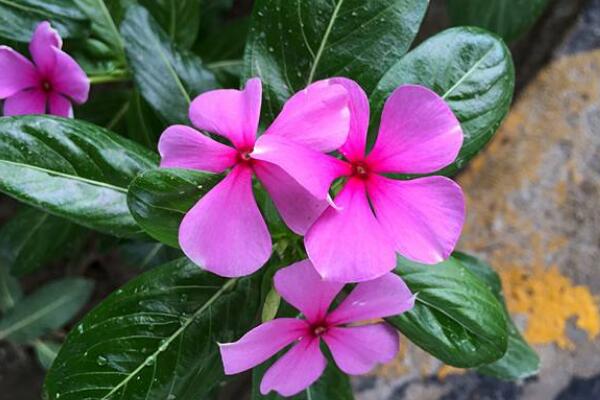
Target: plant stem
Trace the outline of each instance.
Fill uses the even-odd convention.
[[[130,78],[128,71],[124,70],[118,70],[109,74],[103,75],[95,75],[89,76],[90,84],[98,84],[116,82],[128,81]]]

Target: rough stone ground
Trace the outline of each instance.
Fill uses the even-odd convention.
[[[530,400],[600,400],[600,229],[600,50],[594,50],[600,47],[600,0],[589,2],[573,29],[561,45],[553,51],[552,61],[525,86],[493,142],[458,179],[468,196],[468,218],[460,249],[479,255],[492,264],[502,277],[509,306],[529,342],[533,344],[542,358],[540,376],[521,382],[509,383],[446,367],[413,346],[404,344],[397,362],[378,371],[376,376],[358,380],[356,386],[360,400],[406,399],[417,400],[517,399]]]

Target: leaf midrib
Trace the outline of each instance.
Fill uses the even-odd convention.
[[[327,41],[330,35],[332,30],[339,11],[344,0],[339,0],[334,9],[329,22],[318,49],[312,65],[309,74],[307,85],[313,82],[314,76],[319,63],[323,53]]]
[[[139,366],[130,373],[111,390],[110,392],[103,396],[101,400],[107,400],[111,396],[117,392],[123,387],[151,362],[157,362],[155,360],[162,348],[166,349],[178,336],[188,328],[191,323],[207,309],[226,291],[236,283],[237,279],[230,279],[199,309],[190,317],[174,332],[170,336],[164,340],[159,348],[145,359]]]
[[[32,169],[37,171],[64,178],[78,181],[92,185],[106,188],[120,192],[127,193],[127,189],[106,183],[105,182],[97,181],[81,177],[81,176],[64,173],[32,165],[16,162],[5,160],[0,160],[0,165],[3,163],[19,167],[21,168]]]

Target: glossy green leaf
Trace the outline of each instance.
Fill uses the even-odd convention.
[[[339,370],[333,361],[329,360],[326,368],[322,376],[308,388],[296,396],[288,397],[282,397],[273,392],[265,396],[261,395],[259,389],[262,378],[269,367],[274,363],[274,358],[253,369],[252,380],[252,391],[251,400],[281,400],[285,399],[296,400],[353,400],[354,396],[348,375]],[[283,355],[286,351],[282,351],[279,356]]]
[[[461,168],[492,138],[508,111],[514,91],[514,69],[510,52],[501,40],[494,35],[477,28],[451,28],[431,38],[407,54],[388,71],[378,84],[370,99],[372,107],[372,134],[376,132],[382,107],[387,97],[399,86],[405,84],[419,84],[431,88],[446,100],[461,123],[464,134],[464,144],[455,162],[443,170],[442,174],[451,175]],[[369,139],[373,143],[373,134]]]
[[[182,252],[159,242],[143,241],[129,241],[119,246],[119,253],[124,263],[133,268],[140,269],[150,269],[166,263],[175,260],[184,256]]]
[[[62,219],[33,208],[24,208],[0,229],[0,261],[9,267],[12,274],[16,276],[20,276],[37,270],[46,263],[57,259],[69,254],[81,244],[84,237],[82,229],[78,226]]]
[[[550,0],[488,0],[484,1],[478,0],[448,0],[448,11],[453,25],[474,26],[482,27],[499,35],[509,42],[519,38],[523,34],[532,27],[550,3]]]
[[[85,317],[78,326],[71,331],[46,378],[45,390],[49,400],[114,399],[157,399],[196,400],[206,398],[206,394],[224,378],[217,343],[236,340],[252,326],[258,316],[260,274],[250,278],[231,280],[220,278],[183,259],[146,272],[111,295]]]
[[[170,40],[168,36],[153,19],[146,9],[140,6],[131,5],[127,10],[121,26],[121,33],[125,41],[125,50],[134,75],[134,80],[142,95],[146,100],[165,121],[172,124],[179,123],[188,123],[188,110],[191,99],[200,93],[217,87],[213,74],[207,70],[198,57],[187,51],[178,49]]]
[[[22,344],[27,343],[47,333],[60,328],[72,319],[88,301],[92,293],[93,287],[93,282],[82,278],[64,278],[52,282],[44,286],[23,299],[13,308],[0,319],[0,340],[7,340]]]
[[[22,297],[22,291],[19,282],[10,273],[8,265],[0,259],[0,311],[4,313],[11,309],[19,302]]]
[[[167,33],[171,41],[183,47],[188,48],[193,44],[198,33],[202,6],[202,0],[138,0],[140,4],[146,8],[165,32]]]
[[[128,109],[125,118],[127,129],[127,137],[153,150],[157,150],[157,145],[160,135],[165,130],[166,126],[157,116],[140,94],[138,90],[134,89],[131,94],[128,104]]]
[[[173,247],[178,247],[178,231],[180,223],[184,215],[196,202],[222,179],[222,175],[213,174],[190,170],[176,169],[154,169],[146,172],[138,176],[129,187],[128,202],[131,213],[139,225],[152,237]]]
[[[502,305],[494,296],[486,285],[454,258],[433,266],[418,264],[400,258],[395,272],[403,279],[417,298],[414,308],[409,312],[387,319],[414,343],[447,364],[462,368],[475,367],[492,362],[503,356],[507,348],[507,323]]]
[[[74,6],[72,0],[0,0],[0,37],[4,37],[10,39],[23,42],[29,42],[36,27],[42,21],[49,21],[52,25],[60,34],[63,38],[80,37],[86,35],[89,31],[89,24],[84,13],[78,7]]]
[[[486,283],[498,300],[503,304],[509,332],[507,351],[503,357],[493,363],[482,366],[477,369],[478,372],[501,379],[508,380],[512,380],[523,379],[534,375],[539,372],[540,362],[539,357],[523,338],[512,320],[504,303],[504,298],[500,279],[496,272],[487,264],[480,260],[472,256],[462,253],[455,252],[453,256],[459,260],[462,264],[472,272],[481,280]]]
[[[82,121],[47,116],[1,117],[0,122],[0,191],[28,204],[93,229],[118,236],[130,236],[141,232],[131,215],[126,204],[127,187],[136,175],[145,170],[155,167],[157,163],[156,155],[139,145],[102,128]]]
[[[383,75],[408,49],[417,33],[428,4],[428,0],[333,0],[286,1],[278,0],[259,0],[255,3],[245,57],[245,78],[260,76],[263,81],[263,113],[271,120],[279,111],[283,103],[294,93],[315,80],[337,76],[344,76],[354,79],[369,93]]]
[[[33,342],[35,352],[39,362],[44,369],[48,370],[51,366],[55,359],[62,344],[49,341],[44,341],[38,339]]]

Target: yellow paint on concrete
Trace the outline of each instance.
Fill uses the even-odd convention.
[[[561,274],[556,266],[546,269],[539,268],[529,271],[515,267],[500,271],[509,310],[513,313],[527,315],[527,323],[524,335],[527,341],[532,344],[546,344],[555,343],[560,347],[566,349],[573,349],[573,344],[567,336],[566,327],[567,321],[574,319],[577,327],[587,333],[590,339],[596,338],[600,332],[600,319],[597,301],[587,287],[574,285],[569,279]]]

